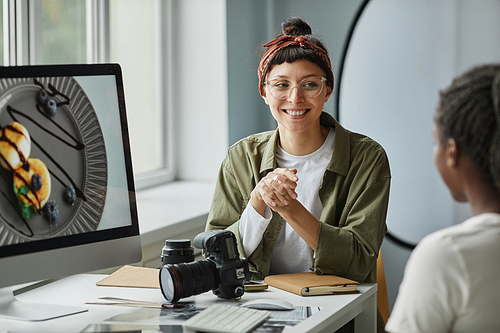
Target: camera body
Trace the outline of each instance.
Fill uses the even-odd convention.
[[[237,248],[235,235],[231,231],[221,230],[210,230],[196,236],[194,240],[194,246],[205,251],[205,260],[212,262],[217,273],[219,282],[218,287],[213,290],[213,293],[219,297],[227,299],[243,296],[244,291],[244,283],[250,280],[250,274],[247,261],[244,257],[240,259]]]
[[[164,296],[168,301],[175,302],[182,298],[187,297],[211,290],[217,297],[228,299],[240,297],[244,294],[244,283],[250,280],[250,274],[247,259],[239,257],[234,233],[226,230],[211,230],[198,234],[194,240],[194,246],[205,251],[205,259],[186,263],[182,262],[174,264],[166,264],[161,268],[159,277],[161,290]],[[176,262],[176,258],[169,258],[169,262]]]

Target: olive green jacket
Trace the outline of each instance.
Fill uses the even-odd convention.
[[[323,113],[320,118],[321,124],[326,127],[335,127],[335,141],[332,157],[326,169],[319,191],[319,195],[323,205],[316,254],[311,250],[312,264],[310,268],[318,274],[332,274],[346,277],[361,282],[376,282],[376,261],[382,241],[387,229],[385,222],[387,210],[391,175],[388,160],[384,150],[378,143],[365,136],[345,130],[330,114]],[[227,229],[234,233],[239,241],[239,218],[250,200],[250,194],[260,179],[277,167],[275,154],[278,130],[253,135],[241,140],[228,149],[228,153],[221,165],[208,219],[206,229]],[[284,220],[278,213],[273,212],[273,216],[258,247],[248,258],[245,253],[242,245],[238,240],[238,250],[241,257],[247,257],[253,278],[262,279],[269,274],[271,255]]]

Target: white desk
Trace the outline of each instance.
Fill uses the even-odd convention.
[[[161,310],[132,308],[120,306],[102,305],[88,305],[84,303],[100,301],[99,297],[108,296],[155,302],[164,302],[161,292],[157,289],[122,288],[118,287],[99,287],[94,284],[106,275],[81,274],[69,277],[22,294],[17,296],[18,300],[39,303],[47,303],[86,307],[90,311],[74,315],[40,322],[27,322],[4,319],[0,319],[0,332],[80,332],[90,325],[106,323],[108,319],[120,315],[126,320],[133,318],[138,311],[148,311],[153,314],[148,322],[155,328],[155,312]],[[354,318],[356,333],[376,332],[377,309],[376,302],[377,284],[363,284],[359,286],[360,294],[303,297],[273,288],[259,292],[246,292],[240,300],[225,300],[218,298],[210,292],[180,300],[183,301],[196,301],[196,306],[205,307],[217,302],[230,303],[236,303],[258,298],[280,298],[290,302],[296,306],[309,306],[322,307],[322,310],[293,327],[287,327],[286,332],[333,332]],[[129,321],[128,329],[133,329],[138,322]],[[183,323],[179,321],[178,325]]]

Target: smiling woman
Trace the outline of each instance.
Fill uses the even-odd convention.
[[[385,223],[391,175],[387,157],[382,147],[370,138],[346,130],[332,117],[323,111],[323,107],[330,97],[333,89],[333,75],[328,54],[320,40],[312,34],[310,26],[301,19],[292,18],[282,23],[282,35],[264,46],[268,48],[259,65],[259,91],[278,124],[277,130],[255,134],[241,140],[230,148],[221,166],[206,229],[226,229],[234,232],[238,240],[238,252],[248,259],[253,278],[260,279],[272,274],[306,272],[311,270],[318,274],[334,274],[362,282],[376,282],[376,260],[386,229]],[[379,316],[379,332],[383,332],[383,319]],[[348,325],[341,332],[350,332]]]

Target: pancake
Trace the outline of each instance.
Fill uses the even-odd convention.
[[[50,197],[51,189],[51,179],[50,174],[46,166],[40,159],[30,158],[27,163],[29,169],[24,167],[24,166],[15,170],[13,179],[14,185],[14,191],[19,201],[23,215],[23,217],[27,218],[31,217],[31,213],[40,211],[45,205]],[[34,189],[32,185],[32,178],[34,174],[38,174],[41,179],[41,187],[37,190]]]
[[[0,130],[0,163],[3,168],[9,170],[15,170],[21,167],[29,158],[31,150],[31,141],[29,133],[24,126],[17,122],[12,122]]]

